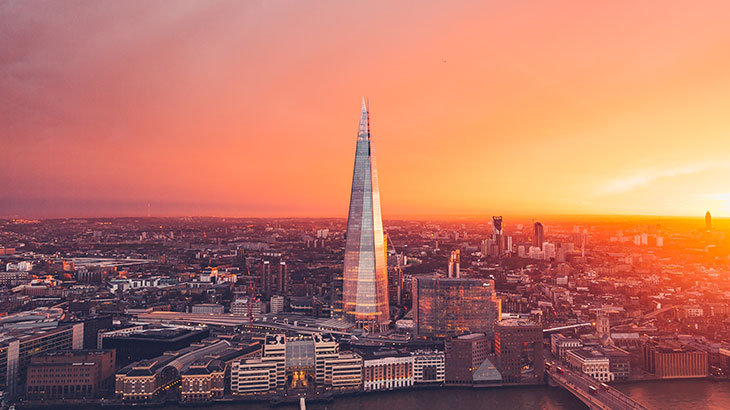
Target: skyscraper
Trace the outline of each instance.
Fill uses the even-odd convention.
[[[448,267],[448,278],[460,278],[460,250],[456,250],[452,251],[450,257]]]
[[[357,141],[346,236],[343,279],[343,310],[346,317],[354,321],[360,327],[373,331],[384,328],[389,323],[389,310],[386,256],[382,223],[378,179],[375,157],[371,145],[368,107],[363,98]]]
[[[711,215],[709,211],[707,211],[705,216],[706,228],[706,229],[708,232],[712,230],[712,228]]]
[[[501,256],[503,254],[504,246],[503,239],[503,235],[502,216],[493,216],[493,230],[494,238],[497,248],[497,256]]]
[[[534,223],[534,231],[533,246],[538,247],[542,250],[543,246],[544,238],[544,229],[543,225],[539,222]]]

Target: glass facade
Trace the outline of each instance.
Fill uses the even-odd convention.
[[[477,279],[429,277],[418,277],[414,289],[414,318],[416,329],[416,333],[420,336],[445,338],[470,333],[484,333],[490,338],[493,334],[494,325],[501,315],[499,301],[495,294],[493,281]]]
[[[379,326],[389,322],[389,311],[387,283],[387,269],[385,257],[384,238],[381,215],[378,178],[375,157],[372,150],[369,123],[369,115],[367,106],[363,100],[357,141],[347,228],[343,278],[343,310],[346,317],[366,326]]]

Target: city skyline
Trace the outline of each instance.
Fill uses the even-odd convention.
[[[672,408],[730,408],[730,118],[725,114],[730,83],[730,3],[614,2],[452,2],[183,0],[163,1],[75,0],[68,2],[0,0],[0,391],[0,408],[177,408],[267,409],[272,407],[425,410],[450,408],[646,410]]]
[[[730,122],[724,116],[724,96],[730,84],[723,2],[710,5],[591,4],[567,2],[563,9],[547,5],[457,4],[444,11],[381,3],[286,4],[188,3],[139,5],[107,2],[104,8],[80,3],[72,11],[49,3],[44,14],[32,3],[8,3],[1,8],[3,39],[0,130],[4,159],[0,166],[6,180],[0,198],[0,217],[144,216],[150,203],[152,216],[344,216],[347,187],[349,114],[363,93],[376,100],[381,170],[389,176],[382,184],[384,215],[549,215],[578,214],[701,215],[709,209],[716,218],[730,217],[730,194],[722,187],[730,174],[728,162]]]

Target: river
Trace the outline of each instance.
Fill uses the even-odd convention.
[[[467,388],[451,388],[386,392],[336,398],[333,402],[325,404],[307,403],[307,410],[388,410],[517,409],[521,410],[534,409],[583,409],[587,407],[562,388],[541,387],[518,387],[475,389]],[[694,380],[665,380],[615,385],[618,389],[651,408],[656,410],[703,409],[730,409],[730,381]],[[257,410],[272,409],[268,404],[222,404],[204,408],[212,410],[231,410],[238,409]],[[168,409],[190,410],[192,407],[164,407]],[[277,407],[283,409],[298,409],[298,406]]]

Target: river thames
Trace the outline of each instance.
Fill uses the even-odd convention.
[[[429,389],[409,390],[366,394],[337,398],[330,403],[323,404],[307,403],[307,410],[366,410],[370,409],[387,410],[492,409],[587,409],[582,403],[562,388],[542,387],[517,387],[482,389],[458,388]],[[665,380],[615,385],[618,389],[651,408],[658,410],[693,409],[730,409],[730,381],[694,380]],[[223,404],[206,408],[215,410],[249,409],[254,410],[270,409],[269,404]],[[299,405],[277,407],[284,409],[296,409]],[[179,409],[191,409],[191,406]]]

